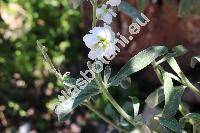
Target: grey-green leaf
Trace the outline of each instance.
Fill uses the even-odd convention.
[[[157,133],[164,133],[164,127],[162,126],[161,125],[158,119],[154,119],[154,117],[152,117],[147,120],[147,124],[151,131]]]
[[[192,0],[181,0],[180,2],[179,9],[179,13],[178,11],[179,16],[186,16],[189,12],[192,2]]]
[[[181,102],[181,98],[184,91],[184,86],[180,86],[174,87],[173,84],[172,80],[170,76],[169,77],[167,72],[164,72],[163,77],[164,83],[164,87],[165,101],[165,105],[163,111],[163,116],[168,117],[170,117],[176,114],[177,111],[180,103]]]
[[[200,114],[196,113],[190,113],[184,116],[185,117],[180,118],[179,122],[182,127],[184,128],[185,127],[185,123],[189,122],[191,120],[194,122],[200,122]]]
[[[164,90],[163,87],[161,87],[157,89],[149,95],[145,101],[151,108],[157,107],[156,106],[165,100]]]
[[[194,56],[196,57],[192,57],[191,62],[190,64],[193,69],[197,63],[200,62],[200,56]]]
[[[72,97],[72,96],[59,104],[57,106],[55,110],[56,113],[58,117],[59,121],[61,121],[61,122],[65,120],[66,120],[67,117],[70,112],[79,105],[87,99],[94,95],[98,94],[98,89],[94,85],[88,84],[84,89],[78,92],[77,97]]]
[[[158,57],[167,53],[168,51],[168,49],[164,46],[153,46],[151,47],[146,49],[142,51],[130,59],[120,70],[114,78],[113,77],[111,81],[111,85],[112,85],[116,86],[120,84],[121,80],[130,75],[141,70],[146,67]]]
[[[131,5],[128,3],[124,1],[123,0],[119,6],[118,5],[118,10],[124,13],[130,17],[131,17],[135,22],[137,18],[144,21],[144,20],[141,16],[141,12],[140,12]]]
[[[159,120],[161,125],[177,133],[181,133],[182,132],[182,128],[180,124],[175,120],[177,119],[171,118],[160,117],[158,118]]]
[[[185,54],[189,51],[184,47],[185,46],[179,45],[177,46],[173,48],[172,47],[172,51],[175,53],[173,53],[175,58],[176,57],[177,57]]]

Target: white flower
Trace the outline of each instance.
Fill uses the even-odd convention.
[[[98,19],[103,20],[105,23],[110,24],[111,24],[112,20],[112,16],[115,17],[116,17],[117,14],[112,10],[114,9],[109,9],[111,8],[107,9],[107,5],[104,4],[104,6],[103,4],[101,8],[97,8],[96,11],[97,20]]]
[[[109,0],[109,2],[108,0],[106,4],[110,4],[112,6],[116,6],[120,5],[121,1],[122,0]]]
[[[115,34],[111,29],[111,27],[107,25],[104,25],[104,27],[95,27],[91,30],[89,31],[90,33],[85,35],[83,38],[83,40],[88,48],[92,49],[91,50],[88,55],[89,58],[93,60],[98,59],[102,59],[100,58],[106,57],[108,58],[112,55],[116,54],[115,51],[116,50],[115,43],[116,43]]]

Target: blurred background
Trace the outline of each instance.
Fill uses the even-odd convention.
[[[48,67],[43,61],[36,47],[36,41],[41,40],[48,49],[48,53],[54,64],[63,74],[69,70],[74,77],[79,76],[79,70],[86,70],[86,66],[88,50],[84,45],[82,38],[91,27],[91,8],[87,1],[79,9],[73,9],[68,0],[1,0],[0,3],[0,132],[12,133],[13,132],[25,133],[29,132],[34,133],[40,132],[44,133],[53,132],[76,133],[80,132],[87,133],[94,132],[103,133],[107,131],[116,132],[112,128],[89,111],[84,107],[79,107],[74,110],[70,119],[63,123],[59,123],[54,112],[55,103],[57,103],[57,97],[62,87],[54,75],[48,71]],[[172,6],[160,0],[151,0],[143,7],[139,7],[136,0],[126,0],[135,7],[140,8],[148,17],[151,21],[134,39],[125,49],[123,49],[112,63],[113,73],[116,73],[124,63],[141,50],[150,46],[162,44],[170,48],[182,44],[190,51],[185,55],[177,60],[184,71],[194,83],[200,81],[200,68],[198,64],[194,69],[190,69],[189,65],[191,56],[200,55],[200,8],[199,4],[193,5],[184,17],[179,17],[179,0],[174,0]],[[141,112],[146,109],[144,100],[155,88],[160,86],[155,74],[152,71],[151,67],[148,68],[138,73],[133,77],[131,86],[127,89],[111,88],[111,92],[116,99],[120,104],[124,103],[128,96],[137,96],[141,101],[142,107]],[[114,31],[128,36],[128,26],[131,24],[132,20],[120,12],[112,25]],[[183,101],[190,106],[191,111],[199,112],[200,99],[191,92],[188,91],[183,97]],[[103,110],[110,107],[104,98],[100,97],[99,97],[95,105]]]

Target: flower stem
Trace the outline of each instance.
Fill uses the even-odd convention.
[[[102,79],[101,79],[100,75],[96,75],[97,84],[99,85],[100,89],[101,90],[103,94],[113,106],[118,112],[123,118],[124,116],[124,120],[125,119],[131,124],[134,126],[138,125],[137,124],[134,119],[134,118],[127,114],[122,108],[115,100],[111,95],[103,83]]]
[[[111,95],[108,91],[104,84],[103,83],[102,79],[100,75],[101,74],[96,74],[95,80],[98,85],[99,85],[100,89],[101,90],[103,94],[115,108],[119,113],[120,114],[130,123],[134,126],[136,126],[136,122],[134,120],[134,118],[133,118],[126,113],[118,104]],[[93,7],[93,20],[92,25],[93,29],[95,27],[97,22],[96,18],[96,14],[97,2],[96,0],[90,0]]]
[[[93,17],[92,28],[94,28],[95,27],[97,22],[96,18],[96,14],[97,2],[96,0],[91,0],[91,3],[93,7]]]
[[[179,76],[183,82],[184,86],[185,85],[191,90],[199,96],[200,96],[200,90],[198,89],[196,89],[198,88],[194,86],[183,73],[182,71]]]
[[[98,116],[103,120],[115,128],[119,131],[125,133],[129,133],[129,131],[127,131],[127,130],[120,127],[106,117],[106,116],[93,106],[92,107],[91,103],[87,102],[89,103],[85,103],[82,105],[84,105]]]
[[[151,63],[153,64],[152,65],[155,72],[158,78],[162,85],[164,84],[162,77],[162,75],[155,61]]]
[[[46,48],[42,45],[40,41],[37,41],[37,45],[41,53],[42,54],[45,61],[49,66],[51,71],[53,72],[58,79],[62,82],[62,75],[58,72],[57,71],[52,62],[51,61],[51,60],[47,54],[47,52]]]

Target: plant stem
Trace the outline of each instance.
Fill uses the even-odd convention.
[[[151,63],[153,64],[152,65],[155,72],[158,78],[162,85],[164,84],[163,80],[162,75],[155,61]]]
[[[115,108],[124,118],[134,126],[136,126],[136,122],[134,120],[134,118],[133,118],[126,113],[118,104],[110,94],[107,89],[104,85],[101,77],[100,74],[96,74],[95,80],[98,85],[99,85],[100,89],[101,90],[103,94]],[[96,18],[96,14],[97,2],[96,0],[91,0],[91,4],[93,5],[93,20],[92,25],[93,29],[95,27],[97,22]]]
[[[87,107],[98,116],[103,120],[114,127],[115,128],[119,131],[121,132],[128,133],[130,132],[128,131],[127,130],[120,127],[110,120],[103,114],[99,111],[98,112],[98,108],[97,110],[93,105],[92,107],[91,103],[87,102],[89,103],[85,103],[82,105],[85,105]]]
[[[62,82],[62,75],[59,73],[58,73],[53,64],[51,61],[51,60],[47,54],[47,52],[46,48],[42,45],[40,41],[37,41],[37,45],[39,49],[42,54],[45,61],[46,61],[50,68],[51,71],[52,69],[52,71],[58,79]]]
[[[184,85],[185,85],[191,90],[195,93],[200,96],[200,90],[195,87],[188,79],[184,74],[182,71],[180,74],[181,81],[182,80]]]
[[[103,94],[113,106],[118,112],[121,116],[125,118],[128,122],[134,126],[138,125],[137,124],[134,119],[134,118],[127,114],[122,108],[115,100],[111,95],[107,89],[104,85],[102,80],[101,79],[99,75],[96,75],[97,83],[99,85],[100,89],[101,90]]]
[[[200,90],[192,84],[184,74],[180,68],[177,62],[173,56],[172,58],[171,58],[168,60],[167,61],[168,63],[171,67],[177,74],[181,80],[183,85],[185,85],[191,90],[195,93],[200,96]]]
[[[96,15],[97,1],[95,0],[91,0],[91,2],[93,6],[93,17],[92,28],[94,28],[95,27],[97,22],[96,19]]]

